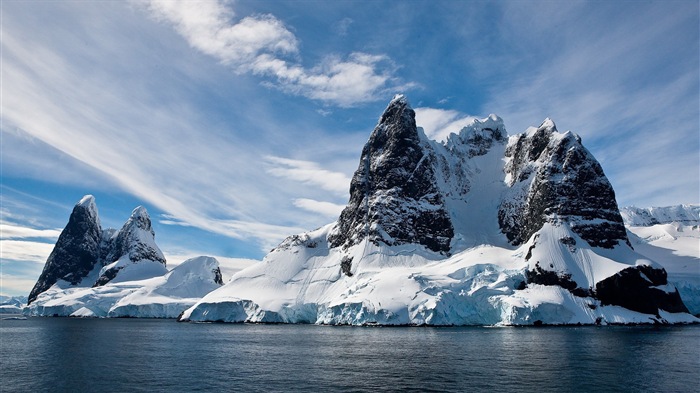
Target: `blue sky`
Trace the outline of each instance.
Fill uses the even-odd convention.
[[[468,1],[218,1],[2,1],[1,6],[1,105],[2,171],[0,180],[2,232],[1,293],[28,294],[74,205],[84,194],[95,194],[103,227],[120,227],[135,206],[144,205],[151,213],[158,243],[172,264],[194,255],[259,259],[284,237],[334,221],[347,200],[350,177],[358,165],[360,151],[387,102],[397,93],[406,94],[427,134],[438,139],[470,119],[494,113],[503,118],[509,134],[517,134],[551,116],[559,129],[577,132],[602,165],[615,188],[619,205],[654,206],[700,202],[699,6],[697,1]]]

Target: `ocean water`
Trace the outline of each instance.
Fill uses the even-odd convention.
[[[105,392],[302,391],[317,392],[340,391],[409,391],[432,392],[454,391],[515,392],[697,392],[700,388],[700,326],[665,327],[467,328],[439,328],[335,327],[304,325],[258,325],[178,323],[171,320],[119,319],[30,318],[26,320],[0,320],[0,392]]]

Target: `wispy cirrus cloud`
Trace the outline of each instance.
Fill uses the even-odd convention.
[[[269,165],[267,172],[277,177],[291,180],[318,187],[334,193],[338,195],[347,195],[350,184],[350,179],[346,174],[325,169],[317,163],[309,161],[291,159],[273,156],[264,157]]]
[[[15,240],[4,240],[0,240],[0,247],[3,260],[34,262],[40,264],[44,263],[53,249],[54,245],[50,243],[39,242],[35,241]]]
[[[614,186],[620,204],[668,205],[681,202],[696,203],[700,200],[700,139],[698,133],[700,99],[698,3],[680,2],[671,8],[660,2],[634,8],[634,13],[626,5],[613,2],[590,8],[586,2],[569,2],[564,6],[548,2],[538,7],[519,2],[506,2],[499,5],[503,12],[504,23],[498,25],[503,50],[517,56],[518,62],[504,63],[496,67],[488,61],[472,63],[481,78],[494,78],[489,98],[481,107],[502,116],[510,133],[518,133],[548,117],[553,117],[561,131],[570,130],[582,135],[585,146],[597,156]],[[678,53],[687,51],[696,53],[677,62]],[[502,60],[504,53],[495,53],[491,58]],[[492,53],[494,48],[484,47],[483,53]]]
[[[265,170],[263,158],[275,144],[253,145],[247,141],[248,134],[283,145],[291,138],[277,131],[281,127],[253,102],[231,115],[236,121],[208,120],[206,109],[196,108],[190,101],[194,82],[220,84],[219,80],[206,80],[209,76],[188,61],[180,62],[176,52],[153,50],[154,42],[160,42],[152,24],[137,24],[138,35],[132,36],[119,21],[129,20],[131,10],[118,3],[102,3],[83,8],[77,3],[52,3],[49,11],[64,16],[50,19],[54,33],[51,37],[35,33],[33,13],[21,13],[22,3],[3,8],[3,96],[13,98],[2,100],[2,125],[3,141],[3,166],[19,170],[29,162],[40,162],[29,175],[45,180],[78,179],[72,183],[88,190],[92,187],[105,187],[125,192],[171,216],[168,224],[182,223],[232,238],[257,243],[265,252],[291,233],[301,232],[306,225],[317,225],[316,218],[301,214],[301,209],[273,212],[267,207],[292,205],[292,201],[300,196],[279,186]],[[236,37],[233,43],[248,42],[248,53],[287,51],[293,53],[295,42],[272,24],[268,37],[288,37],[287,44],[280,46],[271,38],[261,44],[237,30],[223,35]],[[183,30],[196,32],[199,25],[183,23]],[[91,24],[106,13],[113,15],[103,23]],[[226,52],[227,46],[209,48],[210,53]],[[73,51],[78,41],[92,50]],[[123,64],[142,64],[140,68],[122,68]],[[204,12],[200,18],[209,22],[212,15]],[[327,186],[326,192],[337,193],[336,186]],[[157,71],[166,62],[169,73]],[[333,184],[339,182],[338,177],[329,172]],[[28,150],[26,140],[35,141]],[[186,8],[188,2],[176,3]],[[259,23],[272,23],[266,19]]]
[[[236,21],[234,10],[226,3],[218,0],[177,2],[169,0],[150,0],[135,2],[145,8],[158,20],[172,24],[178,33],[185,38],[192,47],[221,61],[240,73],[248,72],[268,79],[263,83],[288,93],[344,107],[350,107],[361,103],[375,100],[391,91],[409,89],[415,85],[411,83],[401,83],[396,76],[396,67],[387,55],[353,52],[345,56],[329,55],[319,64],[310,68],[301,65],[298,39],[281,20],[270,14],[247,16]],[[346,32],[351,21],[344,19],[338,24],[339,34]]]
[[[61,232],[61,229],[39,229],[31,228],[9,223],[0,223],[0,239],[15,239],[34,238],[57,239]]]
[[[332,219],[338,218],[340,214],[345,207],[344,205],[304,198],[299,198],[294,201],[294,205],[305,210],[323,215]]]

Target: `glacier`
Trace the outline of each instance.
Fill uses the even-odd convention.
[[[201,256],[187,260],[163,275],[151,276],[151,266],[146,265],[143,272],[138,272],[144,265],[135,265],[131,267],[134,277],[145,276],[150,278],[114,281],[101,286],[89,287],[72,286],[65,282],[58,282],[41,294],[24,309],[24,314],[38,316],[109,317],[176,318],[186,309],[194,304],[205,295],[223,284],[218,261],[214,257]]]
[[[444,258],[414,246],[377,246],[366,241],[346,251],[329,248],[326,239],[332,225],[310,233],[300,244],[283,244],[267,256],[262,264],[253,266],[238,273],[224,286],[210,293],[181,315],[182,320],[197,321],[374,325],[503,325],[626,323],[677,323],[698,322],[696,318],[689,314],[660,311],[658,315],[649,315],[610,305],[604,305],[591,297],[580,297],[559,286],[531,284],[522,289],[518,289],[526,279],[523,258],[530,244],[515,249],[485,245],[469,248],[448,258]],[[573,256],[566,246],[541,251],[563,261],[566,255],[582,265],[591,278],[604,277],[630,265],[617,261],[622,260],[636,264],[654,263],[626,250],[613,250],[605,255],[596,254],[590,247],[580,247]],[[351,277],[343,274],[341,268],[342,259],[349,254],[358,259]],[[571,234],[566,228],[549,227],[542,230],[542,236],[557,236],[563,231]]]
[[[182,314],[181,321],[200,321],[350,325],[503,325],[649,323],[696,323],[700,320],[688,312],[675,286],[667,282],[666,272],[660,264],[636,251],[630,242],[611,187],[600,166],[573,132],[560,133],[551,118],[519,135],[507,136],[502,120],[494,115],[473,122],[443,142],[430,141],[415,123],[415,115],[404,96],[392,99],[363,149],[359,165],[352,180],[348,205],[337,221],[313,231],[291,236],[266,256],[262,263],[236,273],[227,284],[209,293]]]

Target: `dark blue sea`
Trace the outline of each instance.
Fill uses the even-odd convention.
[[[306,325],[259,325],[178,323],[171,320],[119,319],[30,318],[26,320],[0,320],[0,392],[200,392],[204,391],[269,392],[303,391],[316,392],[343,391],[502,392],[698,392],[700,388],[700,327],[619,327],[513,328],[333,327]]]

